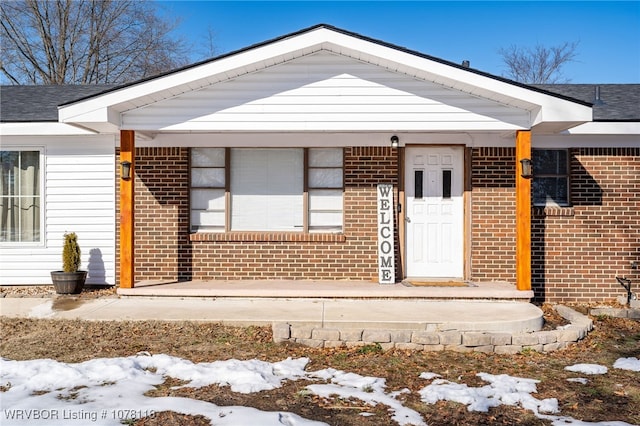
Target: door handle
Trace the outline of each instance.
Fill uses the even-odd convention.
[[[408,223],[412,222],[410,221],[412,220],[408,217],[405,217],[405,221]]]

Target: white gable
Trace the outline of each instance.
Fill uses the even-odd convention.
[[[149,125],[149,129],[202,131],[213,130],[309,130],[344,129],[359,130],[367,122],[372,123],[368,130],[397,128],[390,124],[398,118],[399,129],[451,130],[468,129],[495,131],[529,128],[539,131],[557,132],[591,120],[591,108],[496,78],[336,29],[320,26],[188,68],[138,83],[60,108],[59,121],[102,131],[114,132],[124,127],[136,130],[135,125]],[[360,106],[359,112],[340,113],[332,110],[324,114],[319,105],[297,110],[281,121],[291,104],[282,106],[259,104],[254,102],[284,101],[287,96],[318,100],[325,96],[333,97],[327,105],[345,108],[348,104],[338,98],[346,93],[364,99],[366,92],[377,92],[380,96],[371,96],[371,102]],[[204,109],[196,104],[186,106],[187,111],[180,112],[184,121],[178,122],[173,116],[176,111],[162,111],[162,105],[172,105],[173,100],[192,100],[202,102],[215,91],[213,108]],[[426,107],[428,99],[434,102],[423,127],[416,125],[424,118],[425,110],[414,111],[407,105],[404,110],[390,101],[394,94],[402,94]],[[159,122],[143,118],[145,111],[132,112],[141,107],[156,108],[161,118],[171,117],[167,126],[160,126]],[[392,107],[384,122],[376,120],[376,112],[387,107]],[[217,90],[236,92],[228,95],[234,99],[225,99]],[[336,124],[338,118],[352,123]],[[524,111],[529,111],[527,120],[522,120]],[[459,125],[467,120],[477,125]],[[313,60],[318,60],[321,66],[312,66]],[[459,113],[468,116],[459,122]],[[450,103],[445,93],[453,95]],[[264,117],[261,108],[268,108]],[[337,65],[347,68],[338,70]]]
[[[122,112],[121,128],[145,131],[348,131],[391,131],[395,130],[456,131],[511,130],[528,128],[531,112],[463,92],[329,52],[321,51],[289,62],[183,94],[142,107]]]

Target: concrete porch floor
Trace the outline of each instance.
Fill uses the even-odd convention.
[[[143,315],[140,311],[155,309],[150,319],[186,319],[216,321],[234,325],[261,325],[282,322],[326,328],[344,328],[483,331],[520,333],[540,330],[543,324],[542,311],[529,302],[533,296],[533,291],[518,291],[510,283],[475,283],[462,287],[412,286],[403,284],[383,285],[371,282],[341,281],[221,281],[158,282],[140,282],[132,289],[119,288],[118,293],[123,301],[135,302],[135,308],[121,311],[122,319],[131,319]]]
[[[122,296],[172,297],[221,297],[264,298],[318,298],[341,299],[361,298],[370,299],[426,299],[437,300],[446,299],[467,300],[472,299],[495,300],[508,300],[528,302],[534,297],[533,291],[518,291],[513,284],[502,282],[468,283],[464,286],[414,286],[398,283],[391,285],[382,285],[373,282],[359,281],[304,281],[282,280],[215,280],[213,281],[196,281],[174,282],[150,281],[136,282],[134,289],[118,288],[117,293]]]

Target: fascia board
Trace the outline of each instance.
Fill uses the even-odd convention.
[[[532,127],[541,123],[560,122],[574,123],[573,126],[592,121],[593,117],[593,112],[592,107],[575,103],[547,95],[545,95],[547,99],[541,99],[541,106],[537,114],[532,117]]]
[[[532,147],[542,149],[575,148],[638,148],[640,144],[638,139],[638,135],[616,134],[609,134],[605,135],[599,134],[571,134],[566,133],[559,134],[540,136],[532,138]]]
[[[640,122],[589,122],[572,128],[565,131],[564,133],[574,135],[635,135],[637,138],[637,146],[640,147]]]
[[[61,123],[79,123],[102,122],[112,122],[109,120],[114,118],[113,113],[109,111],[108,99],[98,97],[77,103],[67,107],[58,108],[58,118]],[[112,124],[120,124],[115,122]]]
[[[67,124],[54,122],[26,122],[24,123],[0,123],[0,135],[5,136],[62,136],[93,135],[96,133],[90,130]]]

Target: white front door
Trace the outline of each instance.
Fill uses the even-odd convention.
[[[464,223],[463,198],[464,164],[464,147],[408,147],[406,151],[405,170],[406,220],[406,276],[416,278],[462,278],[464,249],[463,236]]]

